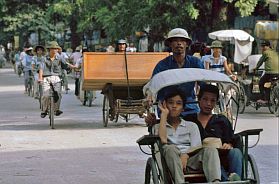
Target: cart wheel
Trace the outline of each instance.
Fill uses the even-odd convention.
[[[105,95],[104,94],[103,103],[103,123],[104,127],[107,127],[109,118],[109,100],[107,96]]]
[[[238,107],[239,105],[239,110],[238,110],[240,114],[243,114],[245,110],[245,107],[247,102],[247,98],[244,87],[241,85],[240,86],[240,90],[238,103],[239,103]]]
[[[257,166],[254,158],[252,155],[248,154],[248,158],[247,173],[247,179],[251,180],[251,183],[256,184],[260,184],[260,179]]]
[[[158,172],[159,174],[157,167],[153,158],[151,157],[149,158],[148,159],[146,164],[145,173],[145,184],[159,184],[159,179]]]
[[[268,107],[270,112],[274,114],[277,118],[279,115],[279,86],[275,86],[275,87],[271,89],[270,96],[269,105]]]
[[[119,113],[117,113],[115,114],[115,118],[114,122],[117,123],[119,118]]]

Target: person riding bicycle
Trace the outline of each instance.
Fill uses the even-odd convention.
[[[25,53],[26,53],[23,58],[22,61],[24,76],[25,93],[26,94],[28,90],[28,84],[29,78],[33,75],[32,68],[33,57],[32,52],[33,48],[31,47],[27,48],[26,47]]]
[[[60,49],[60,47],[56,41],[51,41],[46,48],[48,49],[48,54],[44,63],[40,66],[39,75],[39,81],[43,82],[43,87],[42,106],[41,117],[43,118],[47,115],[50,98],[49,96],[51,88],[50,83],[52,83],[55,91],[57,91],[59,98],[54,104],[54,111],[56,116],[58,116],[64,112],[60,110],[60,105],[62,97],[61,94],[61,82],[60,75],[61,77],[62,68],[67,68],[67,64],[63,63],[61,59],[57,56],[58,49]]]
[[[34,98],[37,99],[39,98],[39,85],[38,87],[39,80],[38,82],[39,76],[39,70],[40,66],[44,61],[45,63],[45,50],[44,46],[40,45],[38,45],[34,48],[33,52],[34,54],[32,64],[32,68],[34,76],[34,94],[35,94]]]
[[[206,85],[201,86],[198,96],[198,100],[200,109],[199,113],[187,115],[188,116],[183,117],[184,120],[194,122],[198,125],[202,141],[203,140],[208,137],[213,137],[220,138],[222,142],[222,149],[228,151],[221,157],[222,163],[222,181],[233,180],[239,180],[242,175],[242,161],[243,157],[240,149],[233,147],[235,141],[234,138],[234,133],[231,124],[228,119],[228,118],[223,115],[212,114],[212,110],[214,109],[219,98],[219,90],[217,86],[208,84],[204,84]]]
[[[265,63],[265,66],[264,71],[265,69],[264,75],[260,78],[259,85],[259,86],[261,97],[259,100],[256,101],[259,103],[267,103],[269,99],[269,93],[270,91],[264,87],[264,85],[265,83],[270,81],[272,78],[277,77],[279,76],[279,59],[278,61],[279,56],[277,52],[272,49],[269,41],[265,40],[261,43],[261,47],[263,52],[261,57],[257,64],[255,70],[254,68],[254,72],[260,68],[263,63]]]

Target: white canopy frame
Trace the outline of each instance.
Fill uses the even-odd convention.
[[[252,42],[254,41],[254,37],[253,37],[249,34],[246,32],[242,30],[237,30],[233,29],[231,30],[221,30],[209,33],[208,35],[209,37],[210,38],[214,40],[225,41],[230,41],[230,43],[235,44],[234,58],[234,62],[239,64],[240,63],[244,61],[250,54],[251,56],[252,48]]]
[[[238,88],[237,84],[232,81],[229,76],[225,75],[225,74],[214,71],[204,69],[194,68],[184,68],[180,69],[173,69],[164,71],[157,74],[153,76],[150,80],[143,88],[143,93],[147,96],[151,95],[152,98],[155,99],[157,98],[157,93],[163,88],[169,86],[182,84],[182,83],[198,81],[205,82],[210,82],[217,83],[223,86],[230,84],[234,86],[235,86],[237,90]]]

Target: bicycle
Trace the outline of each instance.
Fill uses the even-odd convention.
[[[32,96],[33,98],[34,94],[34,76],[32,72],[33,71],[27,71],[29,72],[29,76],[28,80],[27,87],[28,96]]]
[[[50,98],[50,100],[48,102],[47,113],[49,117],[50,122],[50,126],[53,130],[54,128],[54,108],[55,102],[56,104],[59,99],[59,95],[57,91],[55,90],[54,85],[55,84],[60,83],[61,81],[54,83],[52,81],[48,80],[47,82],[48,82],[50,87],[48,91],[49,91],[48,98]],[[40,104],[41,106],[42,109],[42,104]],[[42,114],[41,117],[44,118],[45,116],[42,117]],[[40,96],[42,96],[41,94]]]
[[[68,80],[66,78],[67,76],[65,72],[67,72],[63,70],[61,76],[61,87],[62,85],[65,91],[67,95],[68,93],[68,89],[69,91],[68,84]]]
[[[42,108],[42,100],[43,90],[42,85],[40,82],[38,85],[38,90],[39,88],[38,93],[39,91],[38,95],[39,93],[39,99],[38,97],[39,102],[39,106],[41,110]]]

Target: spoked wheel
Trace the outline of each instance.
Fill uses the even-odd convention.
[[[104,127],[107,127],[109,119],[109,112],[110,114],[109,108],[110,110],[109,104],[109,100],[107,95],[104,95],[103,102],[103,123]]]
[[[275,86],[275,87],[271,89],[270,96],[269,105],[268,107],[270,112],[274,114],[277,117],[279,117],[279,86]]]
[[[53,130],[54,128],[54,98],[52,97],[50,97],[50,103],[49,107],[50,105],[49,112],[50,126]]]
[[[229,87],[226,92],[226,96],[225,98],[229,100],[225,100],[226,111],[227,117],[230,121],[230,122],[234,124],[235,123],[238,110],[239,106],[238,102],[239,96],[236,89],[233,87]]]
[[[28,84],[28,96],[33,96],[33,88],[32,81],[33,80],[29,79]]]
[[[257,166],[254,158],[252,155],[248,154],[248,158],[247,173],[247,179],[249,179],[250,180],[252,184],[260,184],[260,179]]]
[[[244,87],[241,85],[240,86],[240,90],[238,96],[238,102],[239,110],[237,111],[241,114],[244,113],[247,101],[247,98]]]
[[[93,96],[93,92],[92,91],[88,91],[87,94],[88,106],[91,107],[92,106]]]
[[[40,109],[42,109],[42,97],[43,93],[42,89],[42,85],[39,85],[39,100],[38,98],[39,101]]]
[[[155,162],[153,158],[149,157],[151,158],[148,158],[146,165],[145,172],[145,184],[157,184],[161,183],[159,181],[159,176],[158,172],[159,173]]]
[[[116,113],[115,117],[114,122],[117,123],[119,118],[119,113]]]

